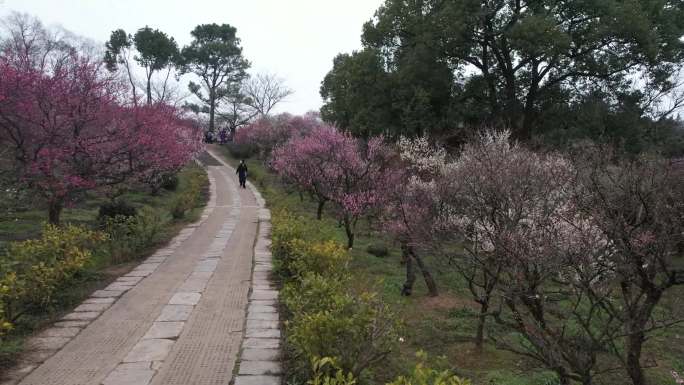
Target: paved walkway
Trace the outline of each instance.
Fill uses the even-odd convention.
[[[200,384],[229,384],[239,357],[246,323],[246,312],[250,295],[254,249],[263,249],[269,226],[261,198],[255,189],[238,189],[233,170],[225,166],[208,166],[212,195],[201,220],[183,230],[170,244],[104,290],[97,291],[71,314],[30,341],[33,364],[24,362],[23,371],[29,373],[18,383],[26,385],[62,385],[91,384],[95,385]],[[275,355],[270,364],[275,374],[280,372]],[[259,219],[266,220],[259,231]],[[277,339],[272,344],[279,347]],[[278,315],[270,314],[277,321]]]

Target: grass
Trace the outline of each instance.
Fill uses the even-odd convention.
[[[46,311],[37,312],[23,317],[11,334],[0,340],[0,370],[13,364],[22,350],[25,339],[32,334],[57,320],[83,301],[93,291],[104,287],[133,268],[140,259],[150,254],[159,246],[167,242],[181,230],[185,225],[198,219],[208,198],[208,185],[204,185],[202,196],[198,205],[186,215],[183,220],[173,220],[170,213],[171,204],[176,197],[188,189],[189,179],[207,173],[197,165],[189,165],[179,173],[179,187],[174,191],[161,190],[156,196],[143,191],[130,191],[119,198],[138,208],[149,206],[160,214],[163,222],[163,228],[149,247],[133,255],[128,256],[125,263],[116,263],[105,253],[96,252],[85,273],[80,275],[74,283],[65,288]],[[47,218],[46,210],[41,207],[35,207],[28,210],[14,211],[9,215],[0,218],[0,253],[5,253],[6,246],[11,242],[39,237],[43,225]],[[98,217],[99,206],[107,201],[103,198],[91,196],[71,207],[65,209],[62,215],[62,222],[83,225],[92,228],[97,228],[99,224]]]
[[[384,366],[384,370],[374,373],[375,383],[384,383],[413,366],[415,354],[418,350],[424,350],[432,357],[443,356],[447,366],[460,375],[471,379],[475,385],[551,385],[559,383],[555,374],[542,368],[535,362],[509,352],[497,349],[493,344],[487,343],[481,353],[476,350],[473,341],[476,323],[474,315],[477,310],[458,275],[446,265],[427,257],[441,294],[436,298],[427,297],[427,287],[418,275],[412,297],[401,297],[400,292],[405,276],[405,269],[400,263],[400,250],[381,233],[373,232],[367,222],[361,222],[356,237],[355,247],[352,251],[353,261],[351,267],[355,284],[364,289],[372,289],[380,293],[405,322],[402,347]],[[247,162],[250,173],[250,180],[259,188],[269,207],[273,210],[284,208],[309,220],[315,221],[316,205],[282,184],[276,176],[266,170],[262,161],[248,158]],[[647,344],[645,355],[653,358],[658,366],[645,371],[651,383],[660,385],[674,382],[669,374],[670,369],[684,371],[684,325],[657,332]],[[347,244],[343,229],[328,211],[324,218],[316,224],[329,238]],[[609,385],[625,385],[630,381],[619,371],[601,377],[597,383]],[[370,244],[385,243],[389,249],[389,255],[381,258],[369,254],[366,250]],[[670,292],[666,302],[674,302],[684,294],[684,288]],[[237,164],[227,147],[220,147],[229,163]]]

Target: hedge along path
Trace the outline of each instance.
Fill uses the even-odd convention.
[[[258,229],[259,205],[251,190],[238,190],[233,168],[209,166],[211,198],[200,221],[185,228],[167,247],[160,250],[136,268],[103,290],[97,291],[72,313],[29,342],[35,353],[14,374],[15,378],[6,384],[128,384],[227,384],[231,381],[244,330],[252,266],[253,249]],[[28,373],[22,381],[17,378]]]
[[[233,385],[280,385],[282,381],[281,350],[281,334],[277,303],[278,292],[272,281],[272,255],[270,251],[271,215],[270,210],[266,209],[265,201],[254,185],[248,181],[246,185],[255,198],[258,209],[258,231],[257,240],[254,246],[254,261],[247,317],[245,325],[239,359],[239,368]],[[209,150],[212,155],[228,168],[230,167],[222,158],[213,151]]]

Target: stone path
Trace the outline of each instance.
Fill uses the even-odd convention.
[[[235,384],[280,384],[279,343],[278,319],[274,302],[278,295],[267,281],[271,265],[268,245],[270,213],[264,207],[263,199],[250,183],[249,189],[238,189],[233,168],[225,166],[208,166],[211,189],[211,197],[200,221],[187,227],[166,247],[158,251],[133,270],[103,290],[97,291],[62,320],[30,341],[31,352],[3,384],[36,384],[65,385],[230,384],[238,357],[242,356],[241,374],[249,375],[244,381],[240,375]],[[252,289],[252,275],[256,286]],[[245,313],[249,302],[249,316]],[[261,331],[253,336],[253,330]],[[267,335],[275,338],[259,338]]]
[[[282,381],[282,368],[280,362],[280,325],[277,304],[278,293],[271,281],[271,274],[273,267],[270,246],[271,216],[269,210],[265,208],[265,202],[258,191],[249,181],[246,185],[254,194],[259,211],[259,227],[257,241],[254,247],[254,266],[252,274],[252,289],[249,299],[249,303],[244,335],[239,360],[239,370],[234,382],[235,385],[279,385]]]

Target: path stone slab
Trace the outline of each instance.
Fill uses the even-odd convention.
[[[41,338],[35,337],[28,340],[28,349],[43,350],[56,350],[60,349],[69,342],[72,338],[62,337],[47,337]]]
[[[253,290],[275,290],[275,287],[269,284],[253,284],[252,287]]]
[[[270,305],[262,305],[251,303],[253,304],[250,304],[248,309],[250,313],[276,313],[278,309],[274,306]]]
[[[44,362],[55,354],[56,350],[34,350],[36,351],[31,351],[26,354],[22,355],[22,359],[26,360],[26,361],[31,363],[38,364]]]
[[[159,263],[143,263],[139,265],[132,271],[153,271],[161,264]]]
[[[166,305],[162,310],[160,316],[155,320],[159,322],[170,321],[186,321],[189,317],[194,307],[186,305]]]
[[[174,341],[167,339],[149,339],[145,340],[142,340],[138,342],[124,359],[123,362],[127,363],[136,362],[163,361],[168,354],[174,342]]]
[[[207,284],[208,280],[202,279],[188,279],[182,284],[178,290],[184,292],[192,292],[199,293],[203,292]]]
[[[118,282],[116,282],[111,284],[104,289],[107,291],[120,291],[124,292],[131,289],[131,288],[135,286],[135,284],[131,285],[124,283]]]
[[[213,274],[212,272],[193,272],[188,276],[188,280],[201,280],[203,279],[207,281],[210,279]]]
[[[173,339],[178,338],[186,322],[154,322],[147,332],[143,337],[143,339]]]
[[[123,276],[125,277],[146,277],[150,275],[151,273],[151,271],[146,271],[134,270],[130,272],[127,274]]]
[[[199,302],[201,298],[201,294],[192,292],[180,292],[173,295],[169,302],[170,305],[195,305]]]
[[[278,349],[254,348],[246,348],[242,350],[241,359],[243,361],[275,361],[279,359],[279,353],[280,353]]]
[[[273,307],[277,305],[277,302],[274,300],[252,300],[250,306],[256,305],[257,306],[269,306]]]
[[[257,348],[276,349],[280,347],[280,340],[277,338],[244,338],[242,345],[243,348]]]
[[[279,325],[279,321],[269,320],[264,320],[248,319],[246,325],[247,330],[254,329],[278,329]]]
[[[101,312],[109,308],[112,305],[109,303],[85,303],[80,305],[73,310],[76,312]]]
[[[240,363],[239,374],[242,375],[265,375],[282,374],[282,369],[280,363],[272,361],[244,361]]]
[[[214,272],[218,264],[218,260],[204,260],[199,262],[196,266],[194,271],[197,272]]]
[[[123,276],[118,278],[115,282],[115,283],[119,283],[131,285],[135,285],[140,282],[143,278],[144,277],[131,277]]]
[[[150,383],[155,371],[151,369],[135,369],[117,368],[109,374],[102,384],[103,385],[146,385]]]
[[[100,304],[111,304],[115,302],[116,298],[111,297],[108,297],[104,298],[89,298],[84,301],[83,304],[97,303]]]
[[[91,294],[92,297],[101,298],[115,298],[120,296],[125,292],[121,290],[97,290]]]
[[[247,329],[245,336],[249,338],[280,338],[280,330],[276,329]]]
[[[274,290],[254,290],[251,295],[251,299],[256,300],[274,300],[278,298],[278,292]]]
[[[240,375],[235,378],[234,385],[281,385],[281,378],[278,376],[256,376],[244,375]]]
[[[90,321],[63,321],[61,322],[56,322],[53,326],[57,327],[68,328],[73,328],[71,327],[79,328],[83,328],[90,324]]]
[[[99,312],[91,311],[88,311],[84,312],[76,312],[70,313],[66,315],[61,319],[63,320],[70,321],[75,320],[88,321],[92,320],[96,318],[102,313]]]
[[[76,336],[80,332],[81,328],[71,327],[54,327],[47,329],[40,333],[40,337],[61,337],[70,338]]]
[[[248,320],[263,321],[274,321],[276,322],[276,324],[279,319],[279,317],[277,313],[257,313],[249,311],[247,318]],[[247,327],[250,328],[249,323],[248,323]]]

